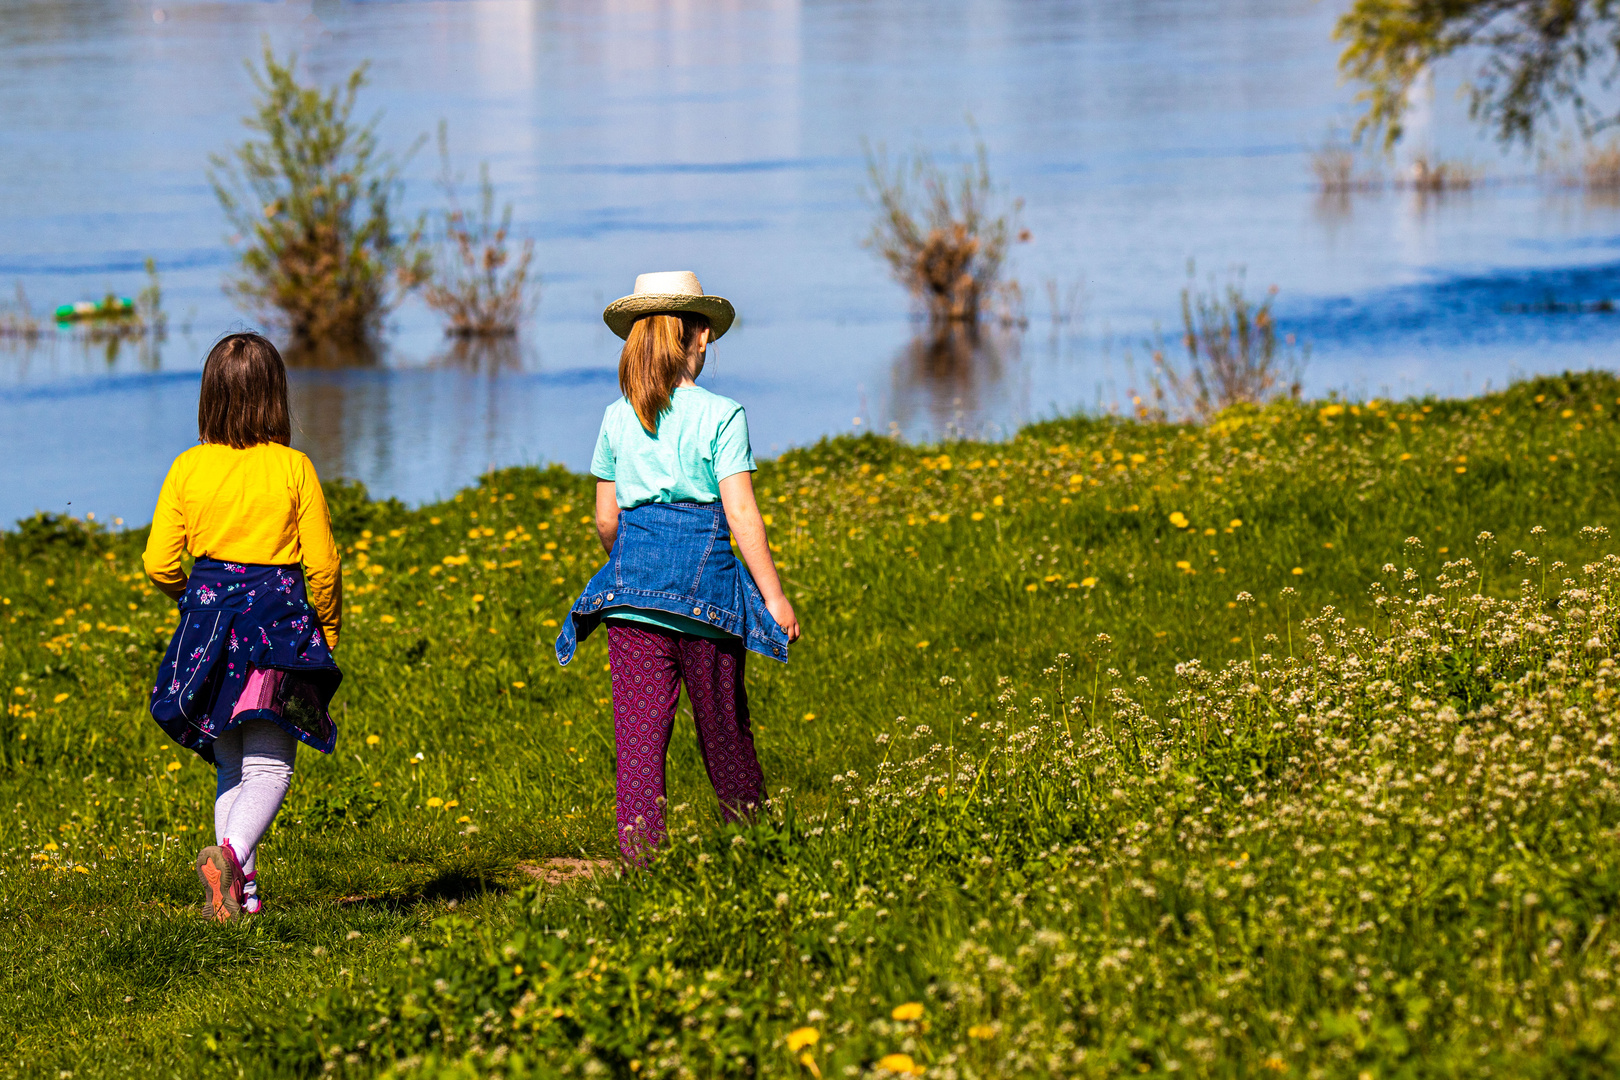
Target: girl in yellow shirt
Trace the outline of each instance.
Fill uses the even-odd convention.
[[[195,865],[207,891],[206,907],[217,920],[260,909],[255,866],[257,845],[281,806],[290,782],[298,741],[330,754],[338,733],[327,708],[342,676],[332,657],[341,625],[341,567],[320,482],[307,456],[290,448],[290,420],[284,363],[274,346],[260,334],[230,334],[216,344],[205,361],[199,404],[199,445],[178,456],[162,486],[143,563],[150,580],[179,603],[180,621],[158,673],[149,705],[153,716],[171,737],[217,767],[214,844],[200,850]],[[185,551],[196,557],[188,576],[180,559]]]

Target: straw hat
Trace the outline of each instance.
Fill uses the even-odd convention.
[[[722,297],[705,295],[697,276],[689,271],[643,273],[636,278],[634,292],[611,303],[603,312],[604,323],[621,339],[626,339],[636,319],[649,314],[692,312],[707,316],[711,327],[711,340],[719,338],[729,329],[735,318],[735,311],[731,303]]]

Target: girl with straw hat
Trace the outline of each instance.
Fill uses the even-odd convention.
[[[605,412],[590,472],[597,477],[596,527],[609,559],[576,601],[556,641],[557,659],[564,665],[599,623],[607,623],[615,724],[618,842],[625,859],[642,866],[664,836],[665,759],[683,683],[692,707],[703,760],[727,821],[748,816],[765,795],[753,739],[743,673],[748,651],[786,662],[789,644],[800,636],[796,615],[780,584],[751,482],[755,467],[743,406],[697,386],[709,345],[730,329],[736,315],[729,300],[704,294],[696,275],[684,271],[639,275],[633,293],[608,305],[602,317],[624,343],[619,364],[620,397]],[[743,558],[740,565],[727,542],[734,538]]]

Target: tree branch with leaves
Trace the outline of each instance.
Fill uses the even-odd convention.
[[[1346,43],[1339,64],[1344,73],[1363,85],[1356,98],[1367,106],[1356,127],[1356,135],[1377,135],[1389,149],[1400,139],[1411,89],[1421,76],[1442,60],[1456,55],[1477,54],[1480,62],[1468,87],[1471,117],[1490,127],[1501,142],[1531,144],[1539,127],[1555,122],[1560,109],[1568,108],[1584,135],[1620,122],[1620,111],[1596,99],[1620,78],[1620,0],[1356,0],[1335,26],[1335,39]]]

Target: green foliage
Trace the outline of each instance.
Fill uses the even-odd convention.
[[[1355,0],[1335,28],[1334,38],[1346,44],[1340,60],[1341,71],[1364,84],[1357,98],[1368,106],[1355,131],[1382,134],[1386,149],[1399,141],[1410,92],[1420,78],[1442,60],[1459,53],[1480,53],[1480,61],[1469,87],[1471,116],[1493,128],[1501,141],[1531,143],[1538,128],[1550,122],[1560,108],[1568,107],[1585,133],[1619,120],[1602,101],[1592,101],[1590,81],[1606,90],[1620,59],[1620,14],[1609,0]]]
[[[28,518],[17,520],[15,533],[0,534],[0,543],[4,550],[23,558],[36,558],[48,553],[65,551],[80,552],[97,550],[106,530],[100,523],[82,520],[68,515],[40,511]]]
[[[373,500],[364,484],[360,481],[342,477],[332,477],[321,482],[334,534],[355,537],[367,529],[381,527],[403,518],[407,511],[398,499]]]
[[[365,82],[365,64],[328,92],[298,84],[294,58],[279,63],[267,44],[261,71],[249,66],[261,98],[245,125],[257,135],[226,154],[211,156],[213,188],[242,245],[242,273],[230,287],[246,304],[284,324],[298,346],[365,343],[403,291],[418,286],[426,271],[427,255],[419,249],[420,221],[402,237],[393,220],[393,205],[399,194],[399,164],[379,147],[375,119],[362,125],[352,118],[358,94]]]
[[[287,809],[261,854],[267,913],[223,927],[197,919],[193,857],[211,829],[213,771],[165,741],[144,708],[174,609],[141,576],[138,532],[0,561],[0,854],[0,1075],[97,1075],[788,1076],[835,1076],[1183,1075],[1606,1076],[1615,1070],[1612,913],[1620,903],[1616,579],[1609,520],[1620,475],[1620,379],[1586,373],[1535,380],[1474,401],[1289,402],[1229,409],[1201,426],[1076,417],[1029,427],[1008,443],[911,447],[876,437],[827,440],[764,464],[756,482],[788,588],[808,630],[788,667],[750,663],[750,706],[773,803],[753,827],[719,826],[688,720],[681,719],[670,756],[671,842],[649,872],[614,869],[612,724],[604,643],[592,637],[566,670],[550,657],[559,619],[602,557],[590,521],[591,481],[558,469],[501,469],[446,502],[409,510],[328,485],[346,565],[338,751],[301,755]],[[547,881],[554,859],[601,859],[591,880]]]

